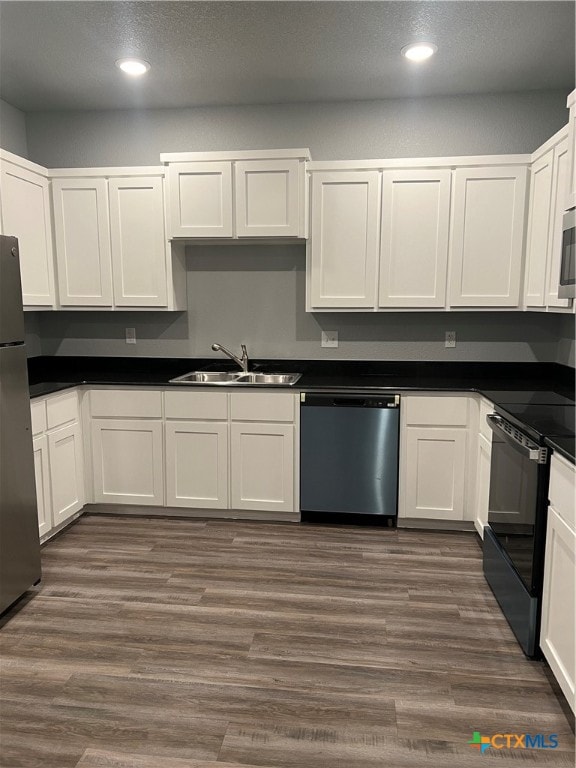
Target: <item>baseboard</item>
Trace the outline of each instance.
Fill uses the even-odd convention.
[[[300,514],[292,512],[281,512],[246,510],[164,507],[141,505],[104,504],[87,504],[83,510],[92,514],[108,514],[134,516],[173,517],[193,519],[201,518],[206,519],[218,519],[293,522],[300,523]]]
[[[397,522],[397,528],[412,528],[445,531],[452,531],[475,532],[476,530],[473,521],[462,521],[436,520],[413,518],[399,518]]]

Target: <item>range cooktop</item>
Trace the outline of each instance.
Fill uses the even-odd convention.
[[[521,430],[525,430],[536,442],[541,443],[545,437],[573,437],[576,433],[575,425],[576,419],[576,409],[574,404],[566,405],[537,404],[525,403],[508,403],[496,406],[495,410]]]
[[[508,391],[496,390],[494,391],[483,391],[484,395],[493,402],[497,404],[508,404],[512,403],[516,404],[537,405],[575,405],[575,400],[551,391],[539,391],[535,390],[521,391]]]

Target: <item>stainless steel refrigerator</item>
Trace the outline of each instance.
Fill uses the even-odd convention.
[[[40,579],[41,575],[38,523],[26,351],[24,340],[24,322],[17,238],[0,235],[0,612],[4,611]]]

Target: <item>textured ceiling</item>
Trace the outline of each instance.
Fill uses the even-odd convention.
[[[61,2],[50,0],[46,2],[0,2],[0,92],[3,99],[25,111],[85,109],[158,108],[224,104],[252,104],[367,99],[562,88],[569,92],[574,86],[574,2],[443,1],[427,2],[148,2]],[[436,57],[418,66],[400,56],[401,47],[417,40],[433,41],[439,47]],[[139,56],[151,62],[152,69],[142,80],[131,80],[117,70],[113,61],[124,56]]]

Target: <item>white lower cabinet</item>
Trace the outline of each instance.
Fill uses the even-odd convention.
[[[403,395],[401,403],[401,435],[399,481],[399,518],[462,522],[473,519],[473,505],[470,501],[469,438],[470,398],[445,395]]]
[[[550,487],[544,570],[540,646],[572,710],[576,713],[576,648],[575,639],[576,617],[576,514],[574,504],[576,473],[575,466],[554,455],[551,464]]]
[[[48,435],[51,484],[52,518],[55,526],[60,525],[81,509],[84,504],[83,460],[81,431],[79,422],[55,431]]]
[[[162,420],[101,418],[103,419],[92,419],[91,428],[94,491],[94,501],[99,503],[149,505],[163,506],[164,502]]]
[[[294,511],[294,428],[292,424],[245,423],[237,422],[231,424],[231,507],[235,509],[290,512]]]
[[[405,517],[444,520],[464,520],[466,452],[467,432],[459,429],[424,427],[426,428],[409,428],[406,435],[406,464],[405,503],[403,511]]]
[[[38,513],[39,533],[41,537],[49,533],[52,527],[52,518],[50,492],[50,471],[48,455],[48,439],[46,435],[42,435],[34,438],[33,443],[37,505]]]
[[[295,466],[297,459],[295,445],[295,397],[293,393],[264,391],[260,392],[174,391],[165,392],[166,505],[175,507],[279,513],[285,518],[286,513],[296,513]]]
[[[82,435],[77,391],[68,391],[31,402],[36,489],[40,537],[44,537],[60,527],[81,510],[85,503],[85,492]]]
[[[476,472],[476,507],[475,526],[479,535],[483,538],[484,532],[484,527],[488,521],[491,457],[491,443],[487,438],[480,434],[478,437],[478,446]]]
[[[224,509],[228,507],[228,423],[207,422],[167,421],[165,429],[166,441],[166,506]]]

